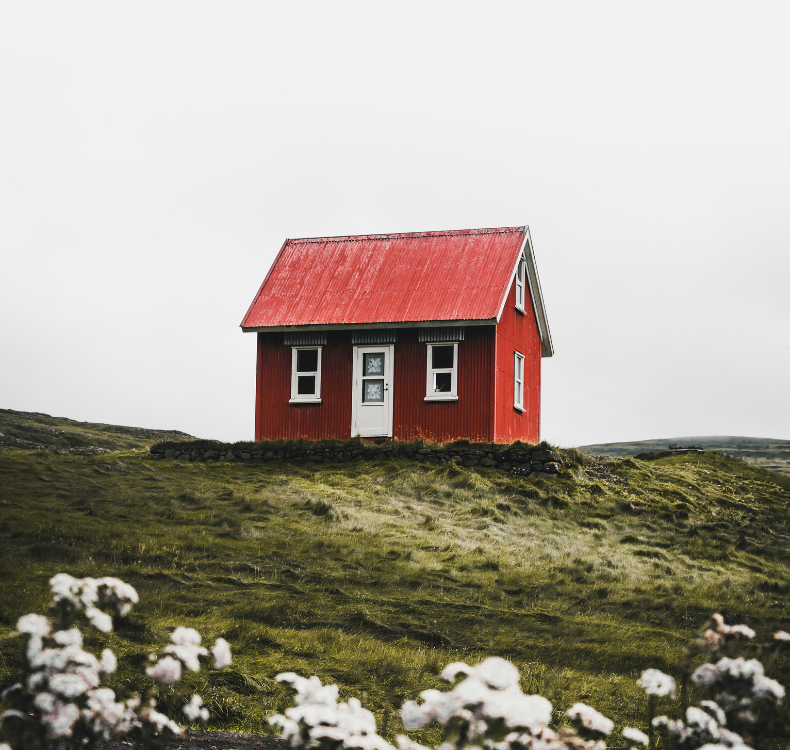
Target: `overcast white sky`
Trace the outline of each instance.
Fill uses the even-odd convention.
[[[689,435],[743,435],[790,439],[790,5],[786,2],[278,2],[18,2],[0,3],[0,406],[85,420],[170,429],[231,441],[253,437],[255,338],[237,327],[285,237],[450,229],[529,224],[557,355],[543,361],[543,437],[563,445]]]

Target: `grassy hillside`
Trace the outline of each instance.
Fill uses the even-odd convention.
[[[790,475],[790,440],[728,436],[704,436],[673,438],[628,442],[598,444],[583,446],[579,449],[591,454],[610,456],[635,456],[644,452],[657,452],[666,451],[669,445],[675,443],[684,447],[694,445],[740,458],[750,463],[769,469]]]
[[[42,612],[49,597],[47,579],[60,570],[79,576],[116,575],[137,587],[142,601],[115,634],[92,637],[94,647],[112,646],[123,663],[113,685],[119,690],[142,689],[142,668],[178,623],[196,626],[206,638],[227,637],[235,654],[234,666],[210,684],[202,674],[187,677],[215,715],[212,727],[257,733],[268,732],[267,716],[288,706],[291,700],[271,678],[287,669],[340,684],[342,697],[359,696],[376,714],[383,732],[392,738],[400,723],[386,709],[440,684],[435,675],[446,663],[497,654],[513,660],[522,672],[524,689],[543,693],[561,710],[581,699],[623,723],[642,726],[646,702],[633,681],[649,665],[676,674],[685,641],[716,610],[767,635],[790,624],[790,478],[713,453],[649,460],[598,460],[567,450],[568,468],[560,478],[524,478],[486,469],[428,465],[402,459],[338,465],[154,462],[141,450],[85,456],[5,449],[0,460],[0,685],[14,681],[20,665],[21,643],[12,630],[21,613]],[[779,662],[773,676],[790,667]]]
[[[46,449],[77,454],[99,453],[145,447],[156,441],[179,440],[191,439],[190,435],[177,431],[154,430],[142,428],[84,422],[37,413],[0,409],[0,449],[11,447],[27,449]]]

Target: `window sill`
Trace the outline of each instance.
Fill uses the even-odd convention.
[[[458,401],[458,396],[451,395],[449,396],[426,396],[424,399],[425,402],[454,401]]]
[[[522,413],[526,411],[526,410],[524,407],[520,406],[514,404],[514,410],[515,410]]]
[[[290,399],[289,402],[291,404],[311,404],[322,403],[322,398],[312,398],[310,399]]]
[[[514,305],[515,309],[523,314],[526,314],[526,309],[523,307],[519,307],[518,305]]]

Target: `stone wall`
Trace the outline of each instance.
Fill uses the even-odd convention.
[[[389,442],[383,445],[366,445],[356,441],[329,447],[304,447],[295,442],[290,445],[270,447],[263,443],[241,448],[231,445],[216,444],[209,448],[186,445],[182,447],[155,446],[151,448],[150,457],[155,460],[269,462],[273,461],[325,463],[333,463],[401,457],[434,464],[452,463],[466,467],[478,466],[501,470],[518,475],[530,475],[534,473],[556,475],[562,471],[563,459],[556,451],[518,443],[510,445],[484,445],[468,444],[429,445]]]

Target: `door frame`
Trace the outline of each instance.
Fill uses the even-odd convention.
[[[351,427],[351,437],[393,437],[394,429],[393,419],[394,369],[394,344],[366,344],[364,345],[353,345],[352,366],[352,404]],[[384,375],[386,400],[386,408],[388,423],[388,432],[372,435],[361,435],[356,427],[358,411],[361,397],[358,388],[358,381],[361,377],[362,355],[366,352],[380,352],[385,351],[385,371]]]

